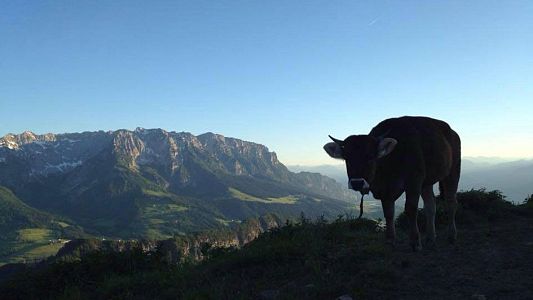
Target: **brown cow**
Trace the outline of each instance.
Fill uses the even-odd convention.
[[[345,160],[350,188],[365,194],[371,191],[374,197],[381,200],[386,224],[386,236],[388,241],[394,244],[395,239],[394,216],[394,203],[404,191],[406,195],[405,211],[409,220],[411,246],[416,252],[422,248],[417,223],[417,212],[419,197],[423,197],[427,224],[427,242],[433,246],[435,242],[435,220],[436,206],[433,185],[438,181],[441,194],[448,203],[449,217],[449,240],[453,243],[456,239],[455,213],[457,205],[456,194],[460,175],[461,155],[461,144],[459,136],[446,122],[426,117],[405,117],[386,119],[372,129],[368,135],[351,135],[343,141],[330,137],[333,141],[324,146],[325,151],[332,157]]]

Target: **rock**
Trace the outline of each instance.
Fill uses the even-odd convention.
[[[342,295],[335,299],[338,300],[353,300],[353,299],[350,295],[346,294],[344,295]]]
[[[486,296],[484,295],[479,294],[475,294],[471,296],[471,299],[480,300],[486,300]]]

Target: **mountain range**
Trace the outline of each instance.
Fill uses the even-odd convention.
[[[212,133],[206,133],[198,136],[185,132],[169,132],[162,129],[138,129],[132,131],[126,130],[38,135],[28,131],[21,134],[8,134],[0,139],[0,187],[4,197],[0,197],[0,207],[10,207],[2,210],[2,229],[14,236],[29,228],[44,228],[59,235],[63,232],[71,232],[72,238],[82,235],[121,239],[144,238],[160,239],[237,223],[246,219],[274,213],[281,218],[292,218],[303,213],[309,217],[321,216],[334,217],[347,212],[354,203],[355,195],[331,178],[315,173],[289,171],[266,146]],[[6,217],[16,210],[17,218]],[[14,219],[26,221],[17,223]]]
[[[517,203],[522,203],[527,196],[533,194],[533,159],[518,159],[514,160],[495,157],[463,157],[462,162],[461,178],[459,185],[460,189],[465,190],[485,188],[489,190],[500,190],[506,196],[508,200]],[[313,172],[322,174],[332,178],[345,185],[347,181],[345,164],[337,164],[335,165],[299,166],[288,166],[289,169],[295,172]]]

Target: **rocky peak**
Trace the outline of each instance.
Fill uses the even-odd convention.
[[[269,160],[273,163],[278,163],[275,152],[270,152],[266,146],[252,142],[240,140],[236,138],[226,137],[222,135],[209,132],[198,136],[198,139],[206,150],[214,154],[221,153],[228,155],[242,155],[251,158],[256,158],[260,159],[269,158],[275,158]]]
[[[24,131],[19,137],[20,141],[23,143],[29,143],[34,141],[38,139],[36,135],[33,132],[29,131]]]
[[[253,175],[270,176],[285,172],[285,167],[278,161],[275,152],[270,152],[267,147],[263,145],[234,138],[226,137],[222,135],[209,132],[198,136],[198,139],[201,143],[204,149],[208,152],[223,164],[228,172],[237,175]]]
[[[23,133],[15,135],[10,133],[1,138],[0,139],[0,147],[6,147],[10,149],[18,149],[23,145],[39,140],[44,140],[44,136],[39,136],[30,131],[24,131]]]
[[[14,135],[12,134],[8,134],[1,138],[0,139],[0,147],[5,147],[11,149],[18,149],[19,147],[19,146]]]
[[[138,135],[138,136],[153,135],[168,135],[168,132],[163,129],[159,128],[146,129],[141,127],[137,127],[132,133],[134,133]]]
[[[177,132],[172,132],[172,134],[177,143],[187,147],[199,149],[203,149],[203,145],[202,144],[198,138],[200,136],[196,136],[188,132],[181,132],[175,133]]]
[[[187,132],[169,132],[159,128],[153,129],[137,128],[133,131],[124,129],[108,132],[101,131],[77,133],[37,135],[29,131],[17,135],[9,134],[0,139],[0,163],[4,166],[10,166],[14,173],[6,173],[0,177],[9,178],[16,174],[28,177],[64,173],[78,167],[82,168],[86,161],[102,153],[108,153],[111,148],[118,163],[132,170],[142,171],[145,166],[161,171],[167,181],[179,182],[184,186],[199,184],[210,173],[244,176],[259,177],[284,182],[289,182],[308,187],[313,186],[321,190],[331,192],[336,189],[333,183],[324,181],[322,177],[303,174],[293,174],[278,160],[276,154],[263,145],[210,132],[196,136]]]
[[[66,134],[54,134],[50,133],[39,135],[29,131],[26,131],[17,135],[9,134],[0,139],[0,161],[15,165],[19,173],[23,173],[27,172],[26,176],[42,175],[46,175],[54,173],[67,171],[80,165],[87,159],[93,156],[98,152],[102,150],[104,144],[109,140],[107,134],[103,132],[90,132]],[[23,171],[20,166],[27,168]]]
[[[135,131],[136,135],[145,146],[137,159],[137,164],[153,164],[162,165],[170,168],[171,171],[174,171],[183,159],[179,157],[180,150],[180,146],[172,134],[162,129],[141,129],[137,128]]]
[[[144,150],[144,143],[137,136],[134,132],[126,130],[118,130],[113,133],[113,148],[118,160],[122,163],[130,168],[136,168],[136,160]]]

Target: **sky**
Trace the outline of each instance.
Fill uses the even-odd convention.
[[[351,134],[366,134],[383,119],[407,115],[424,115],[447,121],[462,137],[463,155],[531,158],[533,154],[533,1],[150,1],[0,1],[0,136],[29,130],[38,133],[57,133],[143,127],[200,134],[208,131],[265,144],[285,164],[313,165],[335,163],[322,149],[330,134],[342,139]]]

